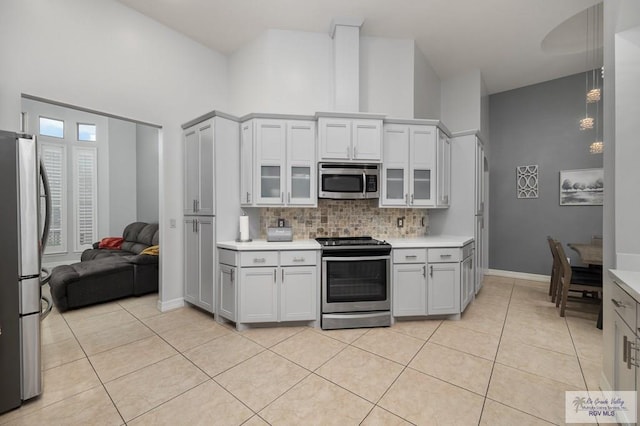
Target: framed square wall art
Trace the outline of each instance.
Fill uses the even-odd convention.
[[[604,192],[603,177],[603,168],[596,168],[594,169],[581,169],[560,171],[560,206],[584,206],[603,205]]]

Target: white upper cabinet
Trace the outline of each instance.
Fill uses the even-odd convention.
[[[391,119],[383,125],[383,163],[381,179],[382,185],[380,207],[390,207],[394,206],[424,208],[448,207],[450,195],[450,172],[451,150],[450,143],[445,133],[433,124],[426,120],[411,120]]]
[[[436,155],[436,128],[432,126],[412,126],[409,127],[409,143],[410,147],[409,168],[410,176],[409,181],[410,185],[409,190],[409,205],[417,207],[432,207],[435,205]]]
[[[382,120],[377,118],[319,117],[318,122],[319,132],[319,161],[369,162],[380,162],[382,158]]]
[[[436,126],[395,124],[384,124],[384,133],[383,146],[384,158],[382,172],[382,195],[380,201],[380,206],[428,207],[435,207],[436,187]]]
[[[287,168],[286,172],[287,192],[286,205],[299,206],[313,206],[317,204],[316,190],[317,186],[315,152],[316,150],[315,121],[287,121]]]
[[[273,119],[254,118],[241,124],[241,142],[240,201],[243,206],[265,206],[269,205],[290,206],[307,206],[312,207],[317,205],[316,184],[316,133],[315,122],[311,120]]]
[[[390,124],[384,126],[384,136],[383,149],[384,159],[381,180],[382,181],[381,204],[389,206],[407,206],[409,198],[409,185],[408,181],[409,175],[409,130],[407,126]]]
[[[261,205],[274,204],[284,204],[286,140],[286,129],[284,121],[276,120],[261,120],[256,120],[255,130],[256,176],[257,190],[256,203]]]
[[[442,130],[438,129],[437,152],[437,192],[436,207],[449,207],[450,201],[451,173],[451,144],[450,140]]]
[[[249,206],[254,202],[253,181],[253,123],[250,121],[241,124],[240,141],[240,201],[243,206]]]

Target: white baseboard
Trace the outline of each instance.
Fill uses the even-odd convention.
[[[164,312],[175,309],[185,306],[185,302],[183,298],[178,298],[176,299],[171,300],[167,301],[164,301],[158,300],[157,304],[157,308],[162,312]]]
[[[498,276],[519,279],[527,280],[532,281],[549,282],[551,276],[545,275],[535,274],[519,272],[502,270],[491,269],[487,269],[485,272],[486,275]]]

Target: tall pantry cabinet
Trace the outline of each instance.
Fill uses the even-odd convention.
[[[237,177],[239,166],[239,129],[238,120],[229,115],[214,111],[183,125],[184,168],[183,226],[184,256],[184,300],[214,314],[216,304],[215,295],[215,281],[218,274],[216,241],[237,239],[237,219],[241,212],[238,198],[239,184]]]
[[[488,172],[488,162],[483,143],[479,136],[476,132],[454,133],[450,141],[451,145],[451,191],[448,210],[431,210],[429,216],[429,225],[430,233],[437,235],[474,235],[475,251],[472,264],[473,268],[475,294],[480,290],[484,276],[484,272],[488,267],[488,184],[487,180]]]

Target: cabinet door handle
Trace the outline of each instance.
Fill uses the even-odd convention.
[[[235,270],[233,269],[231,269],[230,274],[231,283],[233,284],[235,279],[234,274],[235,276]]]
[[[617,308],[626,308],[626,305],[621,301],[616,300],[612,298],[611,301]]]
[[[627,362],[628,355],[627,351],[627,347],[628,339],[626,335],[624,335],[623,338],[623,362]]]
[[[288,192],[288,198],[287,202],[290,203],[291,203],[291,192]]]
[[[281,192],[281,202],[284,202],[284,194],[285,193]]]
[[[195,212],[196,210],[196,201],[194,198],[192,201],[192,211]]]
[[[357,148],[355,145],[353,148],[353,158],[356,159],[357,157]]]
[[[199,200],[195,200],[195,208],[196,206],[195,210],[196,212],[199,211]]]
[[[254,258],[253,261],[255,263],[265,263],[266,261],[266,259],[264,258]]]
[[[293,260],[293,262],[304,262],[305,260],[305,258],[303,257],[294,257]]]
[[[405,203],[408,204],[409,204],[409,195],[407,192],[405,195]]]
[[[364,172],[362,173],[363,181],[363,190],[362,192],[363,198],[366,198],[367,184],[366,173]]]
[[[246,202],[249,203],[249,192],[246,192]]]
[[[429,272],[430,277],[433,277],[433,267],[431,264],[430,269],[430,274]]]
[[[405,258],[406,260],[413,259],[417,259],[417,255],[406,255]]]
[[[275,269],[274,268],[273,273],[274,283],[276,283],[277,278],[276,276],[277,270]]]
[[[414,201],[414,194],[411,194],[411,198],[410,203],[411,204],[413,205]]]
[[[284,286],[284,269],[281,269],[281,282]]]
[[[426,277],[426,266],[423,266],[423,274],[422,274],[425,279]]]
[[[449,258],[453,255],[449,254],[442,254],[441,253],[440,258]]]

